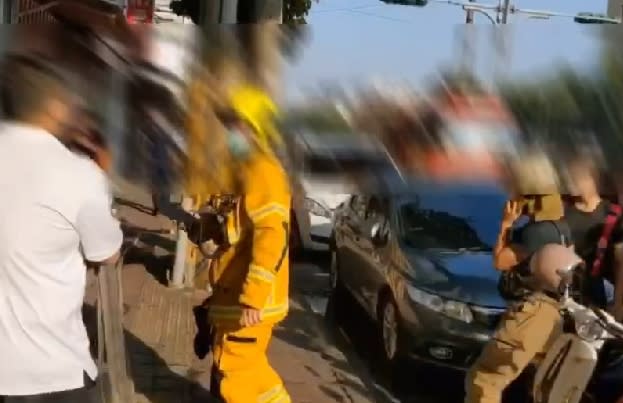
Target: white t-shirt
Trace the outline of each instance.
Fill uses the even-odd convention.
[[[111,195],[107,178],[95,163],[71,152],[54,137],[41,129],[15,124],[5,124],[0,126],[0,395],[28,395],[75,389],[84,386],[84,371],[94,380],[98,371],[89,351],[89,342],[81,314],[86,282],[86,270],[82,253],[90,261],[102,261],[114,255],[120,248],[122,241],[120,226],[111,211]]]

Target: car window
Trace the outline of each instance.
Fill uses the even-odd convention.
[[[374,220],[380,217],[387,217],[387,201],[385,198],[375,197],[371,197],[368,202],[366,207],[365,216],[365,220]]]
[[[417,249],[476,250],[492,250],[498,234],[500,217],[498,212],[501,212],[507,197],[502,193],[486,192],[480,194],[474,191],[449,190],[445,191],[420,192],[422,193],[410,195],[403,200],[399,208],[401,237],[409,245]]]

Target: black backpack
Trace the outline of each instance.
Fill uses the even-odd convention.
[[[498,282],[498,291],[503,298],[510,301],[522,300],[528,295],[533,292],[527,280],[530,276],[529,267],[530,256],[529,256],[512,269],[502,273]],[[566,222],[562,221],[549,221],[556,229],[560,238],[560,244],[566,246],[571,245],[570,238],[567,234],[570,234],[570,230]]]

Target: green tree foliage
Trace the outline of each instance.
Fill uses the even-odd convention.
[[[312,6],[312,0],[283,0],[282,24],[283,36],[282,49],[285,56],[291,60],[297,57],[300,51],[304,46],[309,34],[306,24],[306,19]]]
[[[290,25],[282,24],[281,27],[282,31],[281,42],[281,49],[283,54],[287,59],[292,60],[296,59],[305,46],[309,33],[307,25],[303,24],[298,24]]]
[[[306,24],[306,18],[311,8],[312,4],[312,0],[283,0],[283,12],[282,16],[283,24],[293,25],[294,24]]]
[[[570,69],[563,69],[554,76],[540,81],[529,83],[517,83],[505,86],[501,92],[528,137],[536,133],[540,136],[545,135],[548,142],[566,139],[571,133],[581,131],[592,131],[597,129],[596,124],[600,122],[600,118],[595,115],[599,113],[597,87],[596,82],[593,78],[580,76]]]
[[[610,37],[602,41],[601,59],[597,67],[590,74],[580,75],[569,69],[561,69],[553,76],[532,83],[515,83],[503,85],[501,92],[528,137],[537,134],[547,142],[564,145],[574,144],[580,146],[586,142],[592,142],[591,138],[595,138],[610,164],[623,165],[620,161],[620,156],[623,151],[623,59],[618,39]]]

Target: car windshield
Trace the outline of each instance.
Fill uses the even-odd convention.
[[[495,243],[499,229],[499,215],[503,208],[506,198],[503,193],[484,192],[480,194],[475,191],[448,190],[436,191],[410,195],[404,198],[399,209],[402,238],[411,247],[421,249],[434,249],[450,251],[491,251]]]

